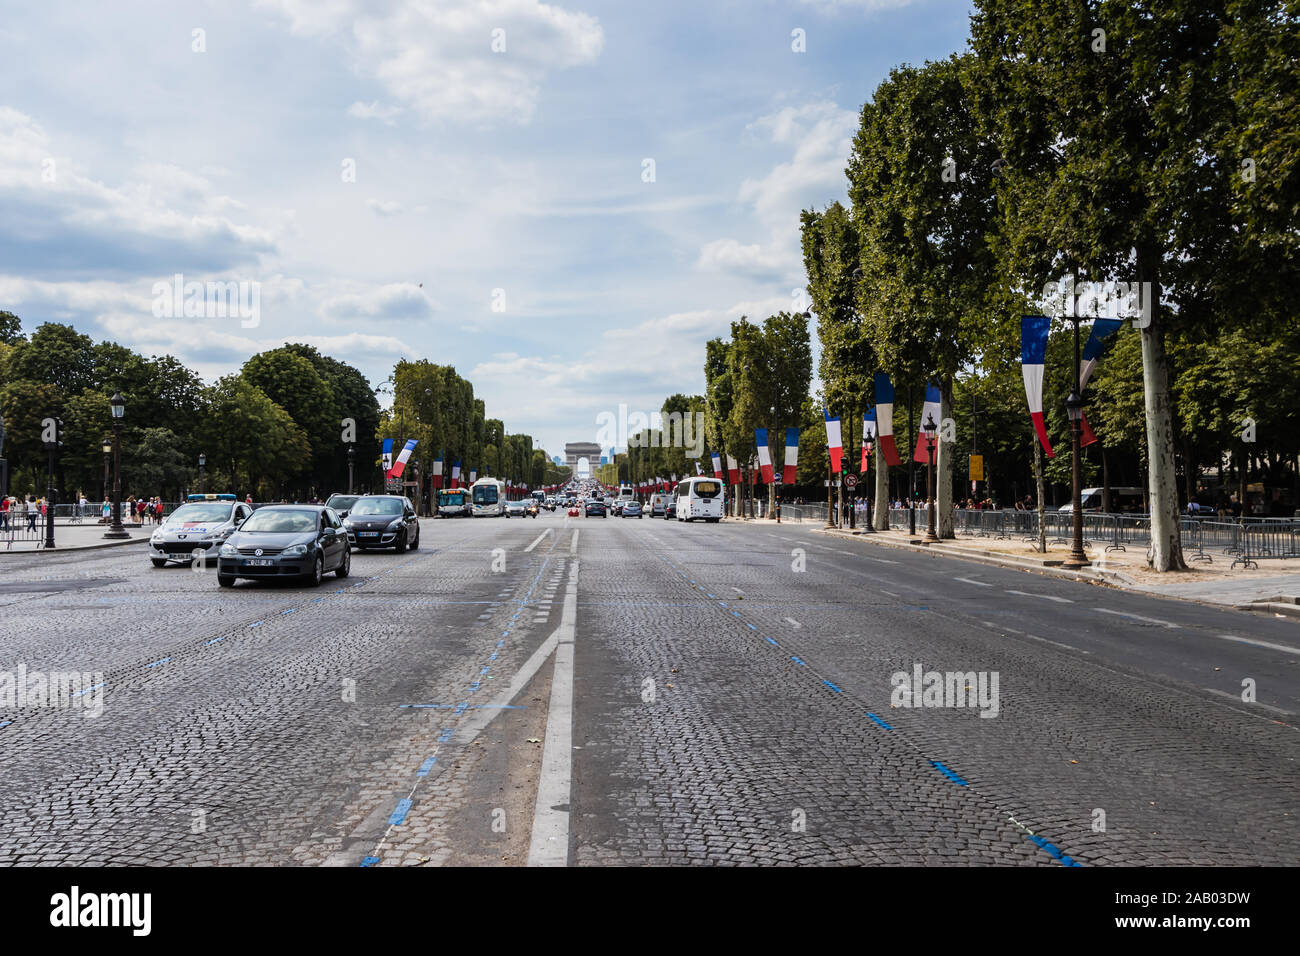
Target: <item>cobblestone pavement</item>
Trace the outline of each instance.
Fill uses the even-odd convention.
[[[352,577],[313,588],[256,582],[218,590],[214,570],[154,569],[133,549],[10,557],[0,570],[0,673],[75,671],[102,675],[103,686],[62,708],[0,705],[0,864],[508,865],[525,863],[548,724],[552,650],[566,605],[576,615],[569,862],[579,864],[1002,864],[1293,863],[1298,857],[1300,625],[831,538],[797,526],[574,519],[555,514],[532,520],[425,521],[420,551],[353,555]],[[997,707],[900,707],[890,678],[918,665],[975,685],[997,673]],[[1242,701],[1242,680],[1254,681],[1256,702]],[[102,715],[86,715],[100,692]]]

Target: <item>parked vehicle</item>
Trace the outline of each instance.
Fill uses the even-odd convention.
[[[311,586],[319,585],[325,573],[333,571],[338,578],[346,578],[350,572],[350,548],[347,533],[336,513],[326,506],[274,505],[261,508],[248,517],[220,548],[217,577],[220,587],[232,587],[238,578],[259,578],[291,576],[303,579]]]

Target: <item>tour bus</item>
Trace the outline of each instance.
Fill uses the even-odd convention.
[[[714,523],[721,521],[724,506],[722,482],[714,478],[702,476],[694,476],[680,481],[676,489],[676,517],[678,521],[703,520]]]
[[[503,516],[506,512],[506,502],[507,498],[505,482],[496,478],[484,477],[474,482],[471,488],[472,511],[474,517],[488,516]]]
[[[470,488],[457,488],[455,489],[441,489],[438,494],[438,515],[445,517],[453,517],[472,516]]]

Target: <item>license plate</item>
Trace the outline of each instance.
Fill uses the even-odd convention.
[[[247,566],[270,566],[274,563],[272,559],[264,558],[257,558],[253,559],[246,559],[243,563]]]
[[[376,537],[380,534],[377,532],[361,532],[357,535],[360,537]]]
[[[190,553],[173,553],[168,556],[172,559],[170,560],[181,561],[189,561],[192,557]]]

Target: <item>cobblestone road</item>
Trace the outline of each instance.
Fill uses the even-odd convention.
[[[6,557],[0,567],[0,674],[101,673],[104,686],[64,707],[0,706],[0,863],[364,865],[524,864],[537,811],[567,820],[570,864],[1293,864],[1299,857],[1300,625],[822,536],[807,527],[725,523],[718,525],[546,515],[536,520],[425,521],[419,552],[353,555],[352,577],[314,589],[256,582],[218,590],[213,570],[153,569],[140,549]],[[542,746],[561,725],[551,688],[568,686],[552,651],[573,623],[571,802],[535,808],[539,780],[555,782]],[[902,706],[893,676],[916,671],[956,674],[939,706]]]

